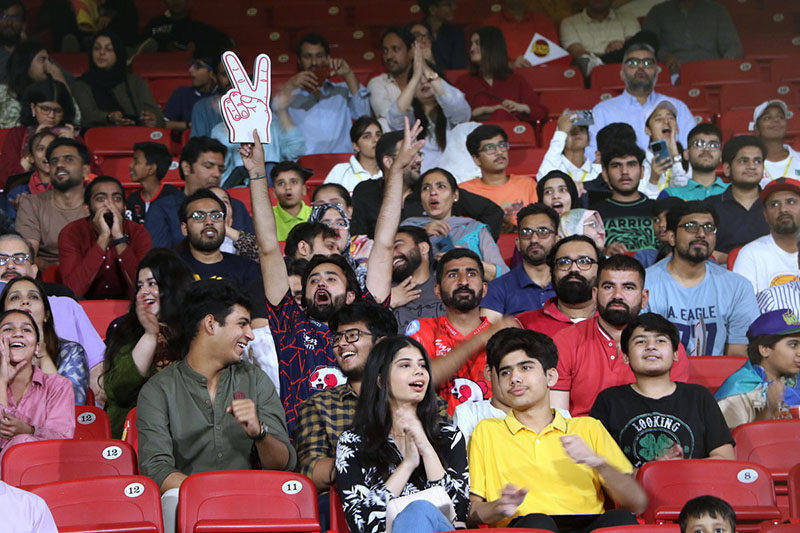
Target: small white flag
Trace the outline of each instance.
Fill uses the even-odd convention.
[[[562,58],[570,55],[567,51],[552,41],[538,33],[535,33],[524,55],[525,58],[534,66]]]

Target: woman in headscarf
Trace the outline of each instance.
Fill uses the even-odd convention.
[[[355,273],[362,290],[365,290],[366,284],[366,273],[367,269],[366,264],[359,264],[352,256],[350,252],[350,244],[351,240],[350,227],[350,218],[344,209],[339,205],[332,203],[326,203],[313,206],[311,215],[307,222],[320,222],[333,229],[337,232],[337,245],[342,255],[353,269]]]
[[[573,235],[585,235],[593,239],[599,250],[604,250],[605,244],[606,233],[602,219],[599,213],[594,210],[584,209],[578,208],[562,213],[560,218],[559,231],[560,238],[567,237]]]

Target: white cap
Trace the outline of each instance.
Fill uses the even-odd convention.
[[[756,122],[765,111],[769,107],[773,106],[778,107],[782,110],[787,120],[793,118],[793,112],[789,110],[785,102],[778,99],[763,102],[755,108],[753,116],[753,121],[749,123],[748,127],[749,131],[754,131]]]
[[[645,125],[646,125],[652,115],[660,108],[664,108],[670,111],[677,120],[678,115],[678,111],[675,105],[668,99],[663,98],[645,108],[643,113]]]

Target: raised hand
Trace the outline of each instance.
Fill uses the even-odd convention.
[[[153,335],[158,335],[160,328],[157,313],[158,313],[158,309],[152,312],[144,302],[144,296],[141,290],[136,294],[136,302],[135,309],[138,320],[146,333]]]
[[[265,54],[261,54],[257,57],[254,70],[256,83],[252,83],[236,54],[229,51],[223,54],[223,63],[227,72],[232,86],[220,100],[220,110],[227,126],[229,134],[229,141],[233,143],[248,143],[254,141],[253,130],[257,130],[263,142],[270,143],[269,126],[271,119],[269,104],[271,89],[271,63],[269,57]]]
[[[597,468],[601,466],[605,463],[605,459],[601,456],[597,455],[586,443],[580,436],[574,435],[569,435],[560,438],[562,446],[569,457],[577,464],[585,464],[592,468]]]
[[[253,143],[245,143],[240,146],[239,153],[243,161],[243,165],[250,175],[257,174],[263,174],[265,171],[265,157],[263,148],[259,133],[255,129],[252,133],[253,139]]]
[[[258,417],[255,404],[252,399],[245,398],[243,399],[235,399],[230,406],[227,407],[227,412],[233,415],[237,422],[244,430],[249,437],[256,437],[261,431],[261,423]]]
[[[409,127],[408,117],[404,117],[404,137],[397,155],[395,158],[391,168],[397,167],[404,169],[412,164],[415,160],[417,155],[425,144],[425,140],[416,140],[423,129],[418,119],[414,122],[413,126]]]
[[[401,307],[412,301],[418,299],[421,295],[421,290],[415,288],[417,284],[411,275],[402,282],[391,289],[391,301],[394,307]]]

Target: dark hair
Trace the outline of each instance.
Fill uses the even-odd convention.
[[[748,340],[747,353],[751,364],[760,365],[763,359],[759,349],[760,346],[765,346],[772,349],[783,338],[790,335],[765,334],[754,336],[749,334],[749,331],[747,335]]]
[[[526,216],[542,214],[546,215],[550,220],[553,226],[553,230],[557,233],[558,232],[560,216],[553,208],[542,203],[532,203],[522,208],[517,214],[517,223],[519,227]]]
[[[556,345],[550,337],[542,333],[531,330],[516,328],[505,328],[494,334],[489,340],[486,347],[486,361],[492,370],[498,371],[504,357],[513,351],[522,350],[530,358],[539,361],[544,371],[556,368],[558,360],[558,353]]]
[[[472,250],[465,248],[453,248],[445,253],[438,262],[436,268],[436,283],[441,285],[445,269],[446,264],[451,261],[463,258],[468,258],[474,260],[476,263],[482,279],[484,278],[484,270],[481,258]]]
[[[349,131],[351,142],[355,144],[370,125],[377,125],[382,132],[382,127],[379,121],[370,115],[364,115],[355,120]]]
[[[723,137],[720,129],[716,125],[708,123],[700,123],[693,128],[689,133],[687,137],[687,143],[690,148],[695,137],[699,135],[715,135],[721,142]]]
[[[381,136],[376,145],[376,159],[379,167],[385,176],[388,172],[388,168],[384,166],[383,158],[387,156],[394,158],[397,153],[397,144],[403,141],[404,135],[404,131],[389,131],[391,132],[386,132]]]
[[[31,262],[33,263],[36,255],[35,251],[31,243],[25,238],[20,234],[16,232],[10,232],[8,233],[0,234],[0,242],[11,240],[16,240],[21,242],[27,247]]]
[[[679,515],[678,521],[681,533],[687,533],[687,525],[690,518],[700,518],[705,515],[715,519],[720,518],[728,522],[733,533],[736,527],[736,517],[735,512],[731,505],[721,498],[709,495],[704,495],[690,499],[685,503]]]
[[[12,309],[0,312],[0,323],[8,316],[15,313],[18,313],[26,316],[29,320],[32,325],[36,335],[36,340],[38,344],[41,339],[40,332],[38,327],[31,313],[25,310],[21,309]],[[15,278],[16,280],[21,278]],[[46,296],[44,299],[46,300]]]
[[[313,174],[309,174],[309,170],[295,162],[290,160],[282,161],[274,165],[270,171],[270,177],[273,182],[278,176],[280,174],[284,172],[294,172],[301,178],[304,183]]]
[[[318,195],[323,189],[328,188],[334,188],[338,192],[345,202],[347,207],[352,207],[352,197],[348,191],[345,187],[338,183],[324,183],[315,188],[312,194],[312,203],[315,201]]]
[[[303,35],[298,42],[296,50],[296,55],[298,59],[300,58],[303,44],[319,45],[323,47],[327,55],[330,55],[330,47],[329,43],[326,38],[321,35],[317,33],[308,33]]]
[[[421,175],[419,181],[419,186],[421,186],[427,176],[433,173],[439,173],[444,175],[450,186],[452,192],[454,193],[459,191],[458,183],[455,177],[452,173],[447,170],[440,167],[435,167],[428,170]]]
[[[629,156],[635,157],[640,166],[645,158],[645,153],[638,145],[625,141],[627,142],[620,142],[610,143],[605,150],[601,150],[602,169],[607,170],[610,163],[613,159]]]
[[[357,322],[363,322],[369,332],[378,337],[386,337],[396,335],[398,330],[398,323],[392,312],[384,306],[375,303],[362,300],[358,300],[350,304],[343,307],[334,313],[328,323],[329,328],[332,333],[337,331],[340,325],[345,324],[351,324]]]
[[[284,261],[286,268],[288,276],[299,276],[301,277],[308,267],[309,261],[303,258],[295,258],[288,255],[284,257]]]
[[[338,235],[336,230],[318,222],[303,222],[295,225],[290,231],[285,240],[284,255],[288,257],[293,257],[296,255],[299,242],[303,241],[307,243],[311,246],[318,235],[322,234],[323,238],[331,238],[336,239]]]
[[[21,95],[25,88],[35,82],[30,78],[29,73],[30,67],[36,55],[43,50],[46,50],[45,46],[35,39],[24,40],[17,44],[8,58],[6,66],[6,70],[8,82],[8,89],[11,94],[17,96]]]
[[[669,321],[660,315],[655,313],[650,312],[639,315],[624,328],[621,334],[620,347],[623,353],[630,354],[629,348],[629,344],[634,331],[637,327],[641,327],[647,332],[651,332],[666,335],[669,339],[671,343],[673,351],[677,351],[680,344],[679,334],[677,328]]]
[[[8,282],[0,295],[0,306],[4,312],[0,316],[0,320],[14,310],[7,309],[6,300],[10,291],[15,284],[22,281],[27,281],[35,285],[40,296],[44,309],[44,318],[42,327],[43,331],[40,332],[36,323],[32,316],[28,311],[20,310],[30,317],[35,327],[37,342],[43,339],[45,348],[48,356],[52,361],[54,365],[58,366],[60,353],[60,340],[56,332],[54,324],[54,319],[46,291],[41,282],[29,276],[17,276]]]
[[[575,209],[580,208],[580,200],[577,188],[572,178],[567,174],[559,170],[552,170],[545,175],[538,181],[536,185],[539,202],[543,202],[545,185],[548,180],[555,178],[560,178],[564,181],[571,198],[571,204],[570,209]],[[518,215],[516,220],[520,220],[519,215]]]
[[[227,154],[227,149],[222,143],[215,139],[204,136],[199,136],[195,137],[191,137],[186,143],[181,151],[179,163],[182,164],[184,161],[192,165],[196,162],[203,153],[212,152],[221,154],[224,158]],[[182,165],[179,165],[179,169],[180,177],[185,181],[185,177]]]
[[[33,153],[34,147],[39,140],[47,136],[53,136],[55,141],[58,136],[57,132],[53,131],[53,129],[48,128],[44,128],[34,133],[34,134],[29,137],[25,144],[25,152]]]
[[[123,203],[125,198],[125,190],[120,181],[113,177],[107,175],[103,175],[97,177],[88,184],[84,190],[84,204],[90,206],[92,193],[95,187],[104,183],[115,183],[119,188],[123,198]]]
[[[408,23],[403,27],[405,31],[407,31],[412,37],[415,43],[417,38],[413,34],[411,29],[415,26],[423,26],[426,30],[430,39],[432,39],[433,33],[429,25],[426,21],[422,20],[413,21]]]
[[[507,142],[508,140],[508,136],[504,129],[500,126],[492,124],[482,124],[467,135],[466,142],[466,147],[469,153],[474,157],[478,157],[481,142],[495,137],[499,135]]]
[[[414,96],[411,105],[415,119],[420,121],[423,131],[419,136],[426,138],[432,124],[433,128],[433,140],[442,152],[446,149],[447,141],[447,128],[448,120],[437,101],[434,111],[433,125],[424,110],[423,104]],[[429,68],[438,75],[441,80],[447,81],[443,71],[430,61],[426,61]],[[413,63],[409,69],[408,80],[412,79],[414,71]]]
[[[48,160],[51,159],[53,152],[58,148],[64,146],[72,147],[76,149],[83,165],[89,165],[91,161],[91,157],[88,149],[86,145],[79,141],[71,138],[58,137],[49,144],[46,151],[46,156]]]
[[[480,42],[481,60],[479,65],[470,62],[469,69],[472,75],[490,76],[494,79],[506,79],[513,71],[509,68],[507,47],[505,39],[501,29],[493,26],[482,26],[471,32],[478,35]]]
[[[109,70],[115,73],[115,77],[122,79],[128,68],[127,63],[127,51],[121,38],[113,31],[109,29],[102,29],[92,36],[89,43],[88,52],[90,71],[99,70],[94,61],[93,52],[93,48],[99,37],[107,37],[111,42],[116,58],[115,64]]]
[[[23,19],[25,19],[27,12],[25,5],[21,0],[3,0],[0,3],[0,12],[4,12],[12,7],[17,6],[21,8],[23,15]]]
[[[597,150],[602,153],[607,149],[608,145],[618,142],[627,142],[635,144],[637,139],[635,131],[631,125],[621,122],[616,122],[607,125],[600,129],[596,135],[596,142]]]
[[[651,213],[654,217],[660,215],[664,210],[668,212],[678,207],[682,206],[685,202],[681,197],[667,196],[654,201],[652,204],[652,208]]]
[[[425,16],[429,16],[431,7],[438,6],[443,0],[417,0],[421,10]]]
[[[302,276],[301,281],[301,285],[305,293],[307,282],[313,270],[319,265],[329,263],[336,265],[343,271],[346,281],[346,291],[355,293],[356,300],[361,299],[362,293],[358,280],[352,268],[344,257],[340,255],[325,256],[318,254],[312,257],[306,270]]]
[[[164,144],[153,142],[140,142],[133,145],[133,150],[142,152],[148,165],[156,164],[156,175],[159,181],[163,179],[170,168],[173,161],[168,149]]]
[[[640,278],[642,289],[644,286],[646,275],[645,270],[641,263],[632,257],[625,254],[615,254],[603,260],[598,266],[597,283],[599,285],[602,274],[605,270],[612,271],[627,271],[636,272]]]
[[[219,324],[225,324],[226,319],[232,313],[234,305],[239,305],[252,312],[252,303],[248,296],[233,282],[223,279],[206,279],[192,283],[187,290],[183,301],[182,312],[180,318],[180,344],[182,357],[187,354],[191,343],[197,335],[198,326],[205,316],[211,314]]]
[[[212,199],[218,203],[221,211],[225,214],[227,214],[226,206],[220,198],[209,189],[203,188],[204,189],[199,189],[190,195],[184,198],[179,207],[178,213],[179,221],[185,223],[188,219],[188,214],[187,212],[189,204],[200,199]]]
[[[407,28],[408,27],[392,26],[388,26],[382,33],[380,37],[381,48],[383,46],[383,42],[388,35],[393,34],[402,40],[406,47],[406,48],[410,50],[415,39]]]
[[[70,93],[66,86],[59,81],[48,78],[48,79],[35,82],[30,85],[24,90],[20,99],[21,107],[19,120],[21,125],[30,126],[37,126],[38,123],[35,116],[31,110],[31,104],[37,104],[43,102],[56,102],[63,108],[62,124],[75,122],[75,107]]]
[[[604,257],[601,250],[600,250],[593,239],[585,235],[571,235],[558,240],[553,246],[547,256],[547,263],[551,270],[551,275],[555,267],[555,259],[560,247],[566,244],[577,241],[589,245],[594,251],[596,259],[598,263],[598,270],[604,259]]]
[[[669,210],[667,217],[667,228],[669,231],[676,232],[679,223],[682,218],[688,215],[698,213],[703,213],[711,215],[715,225],[719,226],[720,221],[717,213],[714,207],[705,201],[688,201]]]
[[[425,349],[420,343],[411,337],[399,336],[390,336],[381,340],[371,349],[366,362],[362,384],[353,420],[353,430],[362,437],[365,445],[361,453],[370,458],[376,469],[377,476],[382,479],[388,478],[391,466],[399,463],[398,455],[388,443],[388,438],[392,425],[392,413],[389,401],[389,387],[392,365],[395,355],[404,348],[415,348],[422,354],[426,364],[426,368],[430,369],[430,361]],[[437,398],[431,378],[424,396],[416,408],[416,414],[428,438],[438,455],[443,467],[447,468],[446,456],[447,444],[440,431]],[[413,473],[409,482],[427,484],[424,467],[422,463]]]
[[[137,268],[137,287],[138,285],[138,273],[149,268],[158,285],[159,291],[159,322],[166,326],[161,330],[170,333],[177,333],[183,311],[183,301],[186,292],[194,280],[194,273],[175,250],[164,248],[153,248],[144,255]],[[144,329],[139,321],[136,309],[136,297],[133,297],[127,313],[110,332],[105,353],[104,371],[108,372],[113,366],[116,358],[122,351],[123,347],[135,344],[144,333]],[[170,352],[176,355],[181,354],[180,348],[172,344],[176,339],[168,338]]]
[[[396,234],[404,233],[410,236],[416,245],[423,243],[427,243],[430,248],[431,245],[429,237],[426,231],[422,227],[416,226],[407,225],[403,225],[398,227]]]
[[[767,152],[766,147],[762,139],[759,137],[751,135],[739,135],[731,138],[724,144],[721,157],[723,163],[731,164],[740,150],[746,147],[756,147],[762,152],[762,157],[766,157]]]

